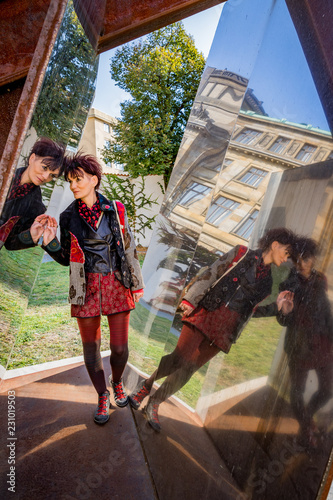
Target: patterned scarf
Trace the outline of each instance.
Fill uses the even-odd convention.
[[[99,199],[97,196],[97,200],[94,205],[90,208],[81,200],[78,200],[78,208],[80,216],[84,218],[89,225],[95,230],[97,229],[97,225],[99,218],[101,214],[101,209]]]
[[[261,258],[256,270],[256,279],[260,279],[264,278],[268,276],[270,271],[270,265],[265,265],[263,259]]]
[[[20,184],[21,180],[21,178],[25,170],[23,170],[14,181],[8,198],[9,200],[23,197],[25,196],[31,191],[35,188],[35,184],[31,183]]]

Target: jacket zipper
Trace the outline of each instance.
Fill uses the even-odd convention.
[[[228,306],[230,302],[234,297],[241,286],[240,284],[239,284],[234,292],[225,305],[225,307],[229,307]]]

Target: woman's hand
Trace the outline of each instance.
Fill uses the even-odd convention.
[[[144,293],[145,292],[141,291],[139,292],[132,292],[133,298],[135,303],[139,302],[139,300],[143,297]]]
[[[39,239],[43,234],[48,221],[48,216],[44,214],[37,216],[35,220],[30,228],[30,232],[32,239],[33,240],[35,244],[37,244]]]
[[[189,316],[192,312],[194,309],[194,307],[186,303],[182,302],[180,305],[180,308],[183,312],[182,316],[185,317]]]
[[[287,290],[286,291],[280,292],[278,296],[276,301],[278,308],[278,310],[282,312],[282,314],[286,315],[292,312],[294,305],[293,301],[294,297],[294,293]]]
[[[56,219],[53,217],[48,216],[48,220],[43,236],[43,245],[46,246],[56,237],[57,229],[58,225]]]

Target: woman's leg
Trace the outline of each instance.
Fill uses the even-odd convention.
[[[331,364],[326,366],[316,368],[316,372],[318,379],[318,389],[312,396],[307,406],[306,410],[310,418],[312,418],[316,412],[326,404],[332,396],[332,392],[333,372]]]
[[[171,375],[179,370],[182,366],[187,365],[187,360],[189,360],[193,357],[204,337],[194,326],[184,324],[181,331],[176,347],[173,352],[162,357],[156,371],[147,379],[140,382],[130,396],[130,401],[131,405],[134,409],[138,409],[141,403],[150,392],[155,381]],[[182,385],[185,384],[192,374],[191,368],[182,370],[186,373],[177,374],[184,381]]]
[[[296,364],[298,363],[293,363],[293,360],[290,360],[289,364],[290,380],[290,403],[295,416],[301,427],[308,427],[310,421],[305,411],[304,394],[307,379],[308,375],[308,370],[301,367]]]
[[[177,346],[178,364],[174,365],[174,368],[163,383],[157,390],[152,398],[156,402],[161,403],[184,386],[198,369],[215,356],[221,350],[215,346],[211,345],[210,341],[198,330],[194,327],[184,325]],[[167,375],[166,369],[160,377]]]
[[[177,345],[181,354],[182,361],[177,369],[167,376],[165,380],[150,399],[146,408],[146,413],[147,419],[152,428],[158,432],[161,429],[158,417],[158,408],[160,404],[184,386],[190,379],[195,372],[208,361],[214,357],[220,350],[216,347],[211,345],[209,341],[194,327],[190,327],[184,331]]]
[[[126,406],[128,403],[128,397],[123,388],[122,381],[122,377],[128,358],[128,334],[130,311],[126,311],[108,316],[108,320],[110,332],[110,345],[111,353],[110,360],[112,375],[110,378],[110,383],[113,390],[115,402],[117,406],[122,407]]]
[[[110,332],[110,344],[111,354],[110,361],[112,373],[112,378],[113,382],[118,382],[120,381],[128,359],[128,332],[130,315],[130,311],[129,311],[108,315],[108,320]]]
[[[83,348],[83,352],[85,364],[86,367],[91,380],[98,394],[101,394],[107,391],[102,360],[100,353],[101,338],[100,321],[100,317],[94,317],[92,318],[77,318],[77,320],[81,336]]]
[[[195,355],[201,343],[204,339],[203,335],[193,326],[184,324],[181,331],[176,347],[173,352],[162,357],[157,369],[145,382],[146,387],[150,389],[155,381],[170,375],[176,371],[188,361],[190,361]]]

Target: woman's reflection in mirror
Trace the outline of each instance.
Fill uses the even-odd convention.
[[[332,396],[333,370],[333,319],[331,307],[327,294],[327,281],[325,276],[315,269],[316,256],[318,252],[318,246],[313,239],[302,237],[296,243],[296,250],[292,255],[292,259],[295,265],[292,269],[288,277],[280,286],[280,291],[289,290],[294,293],[294,306],[292,312],[286,315],[279,313],[276,317],[282,326],[287,326],[284,348],[287,355],[290,377],[290,401],[294,414],[300,424],[298,438],[301,444],[311,448],[319,446],[320,438],[324,438],[325,434],[314,420],[315,415],[329,400]],[[318,381],[318,387],[306,405],[305,400],[306,384],[310,370],[315,370]]]
[[[116,405],[122,407],[128,405],[128,399],[122,384],[122,375],[128,359],[128,332],[130,312],[142,296],[144,286],[133,236],[129,227],[125,208],[122,203],[107,199],[97,191],[101,181],[102,169],[95,157],[79,153],[65,161],[64,177],[69,183],[75,199],[60,216],[60,244],[56,237],[57,221],[49,216],[43,239],[44,246],[57,262],[63,265],[70,265],[70,283],[69,300],[71,304],[71,315],[77,319],[82,341],[85,364],[91,380],[98,395],[98,403],[93,420],[98,424],[104,424],[109,420],[110,393],[106,385],[104,370],[100,352],[101,340],[101,315],[107,315],[109,325],[111,354],[110,361],[112,374],[109,379],[113,392]]]
[[[40,223],[33,225],[37,216],[45,213],[46,208],[42,200],[42,195],[40,186],[57,178],[62,172],[64,156],[64,147],[48,138],[40,138],[33,146],[28,157],[26,166],[16,170],[11,188],[3,209],[0,219],[0,249],[4,244],[7,250],[17,250],[27,248],[34,246],[38,243],[39,238],[43,233],[45,223],[47,219],[44,219],[44,225]]]
[[[145,409],[148,422],[157,431],[161,430],[158,415],[158,408],[160,404],[186,384],[197,370],[221,351],[228,353],[233,343],[235,343],[246,323],[250,318],[255,307],[271,293],[272,287],[271,264],[278,266],[287,261],[293,247],[296,236],[290,230],[283,228],[270,230],[259,240],[259,248],[255,251],[239,245],[221,257],[188,287],[180,306],[183,311],[183,326],[175,350],[162,358],[158,368],[148,380],[143,380],[129,397],[132,407],[138,409],[143,399],[150,393],[154,381],[164,377],[168,377],[150,398]],[[278,307],[289,310],[290,301],[288,297],[289,292],[282,292],[278,298]]]

